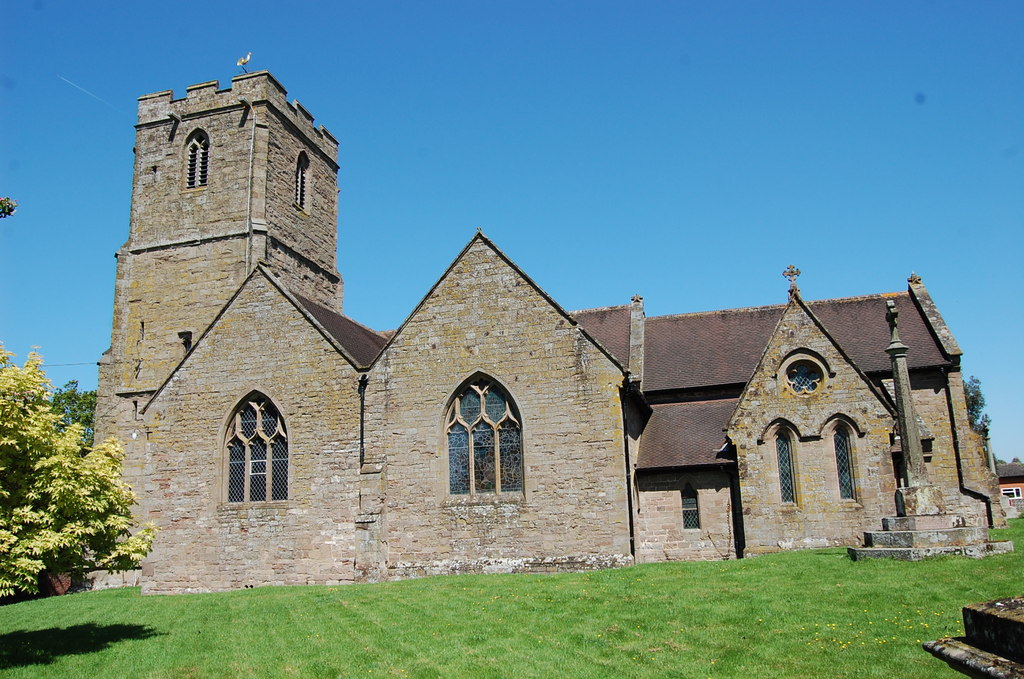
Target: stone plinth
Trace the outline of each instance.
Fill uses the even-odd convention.
[[[918,561],[925,558],[942,555],[955,555],[979,558],[1013,551],[1013,543],[1008,541],[988,541],[988,528],[966,526],[963,516],[953,514],[927,514],[923,515],[887,517],[882,520],[882,531],[864,532],[864,548],[849,548],[848,553],[854,561],[867,558],[890,558],[909,561]]]
[[[1024,679],[1024,598],[1013,598],[969,605],[963,609],[965,636],[925,642],[923,647],[958,671],[972,677],[991,677],[1001,679]]]
[[[918,486],[899,488],[895,494],[897,513],[900,517],[915,516],[942,515],[945,510],[941,488],[931,485]]]

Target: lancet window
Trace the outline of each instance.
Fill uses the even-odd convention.
[[[261,394],[254,393],[239,405],[229,424],[227,438],[228,476],[227,498],[229,502],[260,502],[288,500],[288,439],[284,420],[271,401]]]
[[[445,424],[449,466],[449,492],[453,495],[477,495],[519,492],[523,490],[522,426],[514,403],[500,386],[488,379],[479,379],[466,386],[455,398],[446,415]]]
[[[855,499],[855,495],[852,464],[851,438],[849,432],[845,426],[839,425],[833,435],[834,449],[837,469],[840,498],[845,499]]]
[[[204,132],[198,131],[191,136],[187,146],[188,152],[186,184],[188,188],[195,188],[207,185],[209,172],[209,139]]]
[[[778,465],[781,499],[785,503],[796,503],[796,493],[791,444],[790,438],[783,432],[779,432],[775,439]]]
[[[307,178],[309,166],[309,162],[308,157],[305,152],[300,152],[296,163],[295,180],[295,205],[304,210],[306,209],[307,195]]]

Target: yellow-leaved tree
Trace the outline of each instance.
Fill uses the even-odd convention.
[[[61,426],[59,415],[54,412],[49,398],[51,386],[43,371],[41,357],[32,352],[22,368],[11,361],[12,354],[0,347],[0,596],[37,591],[41,573],[80,575],[95,569],[122,571],[136,568],[151,548],[156,528],[149,524],[137,530],[130,510],[137,498],[121,477],[123,449],[114,438],[93,447],[84,447],[82,425]]]

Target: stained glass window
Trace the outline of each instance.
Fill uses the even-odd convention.
[[[792,461],[789,438],[785,434],[779,433],[776,438],[776,446],[777,452],[779,473],[781,496],[783,502],[791,503],[795,502],[795,486]]]
[[[271,402],[262,395],[254,394],[241,404],[231,421],[228,434],[228,480],[227,498],[229,502],[264,502],[270,500],[286,500],[288,496],[288,443],[283,418]]]
[[[845,427],[840,426],[835,432],[833,438],[837,469],[840,494],[841,499],[855,499],[849,434]]]
[[[822,373],[818,366],[809,361],[800,361],[791,365],[787,370],[787,379],[794,392],[798,394],[809,394],[817,390],[821,383],[822,379]]]
[[[698,497],[697,493],[688,483],[682,492],[681,490],[683,525],[683,529],[700,529],[700,524]]]
[[[446,430],[449,465],[449,492],[454,495],[466,495],[523,492],[523,465],[521,425],[513,403],[501,387],[488,380],[478,380],[464,388],[454,400],[446,418]]]

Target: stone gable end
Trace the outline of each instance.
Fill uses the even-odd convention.
[[[728,427],[728,435],[736,446],[745,520],[747,547],[749,554],[784,549],[858,543],[863,526],[877,524],[882,516],[892,514],[895,482],[890,451],[891,414],[874,389],[842,353],[799,300],[792,300],[783,314],[752,377],[742,395]],[[841,498],[834,434],[837,427],[844,427],[850,440],[854,498]],[[811,393],[798,393],[788,382],[786,370],[798,360],[820,368],[822,380]],[[782,496],[777,438],[780,432],[788,436],[796,501],[786,502]]]
[[[143,565],[146,592],[206,591],[237,588],[249,585],[329,583],[353,580],[354,543],[353,526],[358,460],[359,407],[356,371],[264,273],[254,274],[145,410],[147,436],[142,473],[142,520],[154,520],[160,528],[155,548]],[[227,502],[225,437],[229,421],[242,400],[256,390],[269,398],[284,419],[289,447],[288,499],[274,502]]]
[[[624,373],[580,329],[483,237],[477,236],[400,330],[371,370],[368,392],[368,431],[380,432],[366,452],[386,462],[386,527],[389,569],[396,575],[475,570],[526,570],[609,565],[628,561],[629,543],[620,387]],[[522,422],[524,490],[508,494],[450,495],[445,412],[461,385],[481,374],[499,384],[514,401]]]

